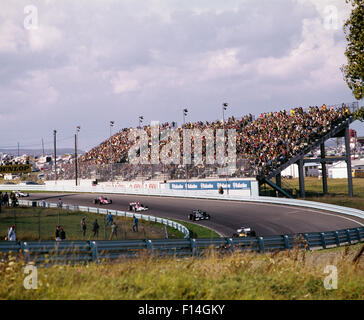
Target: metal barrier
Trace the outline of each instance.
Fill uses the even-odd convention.
[[[147,254],[158,257],[170,256],[185,257],[191,256],[198,257],[202,256],[211,249],[215,250],[220,253],[226,253],[243,251],[266,252],[280,250],[288,250],[296,247],[308,250],[313,249],[321,249],[364,242],[364,227],[348,229],[327,232],[303,233],[291,235],[283,235],[262,237],[238,238],[194,239],[176,239],[142,240],[102,241],[74,241],[52,242],[45,241],[35,242],[11,242],[0,241],[0,251],[6,253],[13,252],[22,254],[27,262],[31,261],[37,264],[73,263],[101,262],[104,260],[112,260],[126,258],[132,258]]]

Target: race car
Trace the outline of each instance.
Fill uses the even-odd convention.
[[[238,229],[237,229],[236,233],[233,234],[233,237],[254,237],[256,236],[256,232],[249,227],[242,227]]]
[[[103,196],[101,196],[95,199],[94,200],[94,204],[99,204],[103,205],[112,204],[112,200],[107,198]]]
[[[25,193],[20,191],[13,191],[13,192],[17,198],[24,197],[29,197],[29,193]]]
[[[149,210],[149,207],[142,204],[138,202],[131,202],[129,205],[129,210],[132,211],[136,212],[145,211]]]
[[[210,215],[206,213],[206,212],[199,209],[195,209],[188,215],[189,220],[197,221],[195,220],[209,220],[211,219]]]

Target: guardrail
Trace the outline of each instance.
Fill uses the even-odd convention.
[[[183,225],[174,221],[168,219],[162,218],[157,217],[144,214],[117,210],[99,208],[95,207],[80,206],[76,205],[63,204],[61,208],[62,209],[70,211],[78,211],[92,213],[102,214],[106,215],[109,214],[120,217],[126,217],[131,218],[135,217],[141,220],[158,223],[171,227],[185,234],[185,238],[189,238],[190,234],[189,230]],[[28,206],[34,206],[46,208],[59,208],[58,204],[54,203],[50,203],[43,201],[19,200],[19,205]]]
[[[161,257],[169,256],[186,257],[190,256],[199,257],[203,256],[209,250],[214,249],[221,253],[226,253],[246,251],[250,251],[262,253],[267,251],[288,250],[295,247],[302,248],[307,250],[334,247],[338,247],[342,245],[364,242],[364,227],[348,229],[327,232],[303,233],[291,235],[282,235],[262,237],[242,238],[187,239],[135,240],[109,241],[74,241],[52,242],[45,241],[35,242],[21,242],[0,241],[0,251],[8,253],[13,252],[23,255],[27,262],[31,261],[37,264],[73,263],[101,262],[107,260],[111,260],[127,258],[134,258],[146,254]]]

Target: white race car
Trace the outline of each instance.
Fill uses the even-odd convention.
[[[129,210],[132,211],[136,212],[145,211],[149,210],[149,207],[144,205],[139,202],[131,202],[129,205]]]
[[[256,232],[249,227],[242,227],[238,229],[237,229],[236,233],[233,234],[233,237],[240,237],[238,238],[247,237],[254,237],[256,236]]]
[[[20,191],[13,191],[13,192],[17,198],[24,197],[29,197],[29,193],[25,193]]]

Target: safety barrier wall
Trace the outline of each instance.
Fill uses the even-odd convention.
[[[185,238],[189,238],[190,234],[188,229],[183,225],[168,219],[162,218],[157,217],[144,214],[117,210],[99,208],[95,207],[91,207],[74,205],[64,204],[61,208],[65,210],[72,211],[79,211],[92,213],[103,214],[105,215],[110,214],[116,216],[133,218],[134,216],[139,219],[143,220],[162,224],[176,229],[185,234]],[[54,203],[48,203],[44,201],[39,201],[19,200],[19,205],[24,206],[34,206],[46,208],[59,208],[58,204]]]
[[[171,182],[164,184],[160,184],[161,188],[142,188],[142,184],[135,182],[134,185],[131,181],[128,188],[126,183],[111,182],[105,183],[101,183],[97,185],[87,185],[83,184],[78,186],[72,185],[67,181],[59,181],[54,184],[48,183],[44,185],[0,185],[0,190],[6,190],[39,191],[62,192],[76,192],[99,193],[122,194],[128,194],[133,193],[137,194],[158,195],[170,195],[179,194],[185,192],[189,194],[202,195],[219,195],[218,190],[205,190],[193,188],[193,186],[201,185],[202,180],[198,181],[200,182],[194,181],[189,182],[189,190],[181,190],[172,189],[171,185],[177,184],[177,182]],[[231,189],[225,190],[225,194],[229,193],[231,195],[248,197],[251,196],[259,196],[258,180],[250,179],[245,180],[233,180],[228,183],[231,184]],[[204,184],[212,184],[216,187],[219,182],[226,187],[225,181],[214,181],[206,180]],[[186,189],[185,182],[178,182],[184,189]],[[246,185],[246,188],[239,188],[234,185]]]
[[[134,240],[110,241],[72,241],[50,242],[45,241],[41,242],[21,242],[0,241],[0,251],[8,253],[13,252],[19,253],[23,255],[27,262],[31,261],[37,264],[73,263],[101,262],[104,260],[110,260],[126,258],[133,258],[147,254],[160,257],[167,256],[176,256],[185,257],[192,256],[197,257],[201,256],[209,250],[213,249],[223,254],[231,252],[251,251],[263,253],[268,251],[287,250],[294,248],[319,249],[364,242],[364,227],[348,229],[328,232],[304,233],[292,235],[282,235],[262,237],[246,238],[189,239]]]

